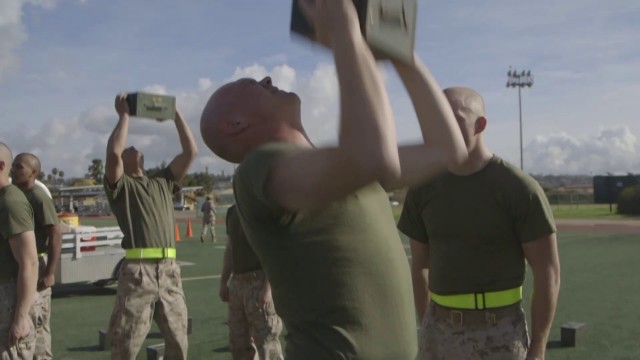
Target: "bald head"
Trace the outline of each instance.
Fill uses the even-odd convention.
[[[241,121],[240,114],[234,112],[236,105],[236,99],[234,98],[233,83],[230,83],[223,86],[214,92],[207,103],[201,116],[200,128],[203,140],[212,152],[224,160],[236,163],[241,162],[233,153],[231,144],[233,135],[239,133],[228,131],[235,125],[240,125]]]
[[[8,146],[4,143],[0,141],[0,161],[2,161],[6,163],[11,164],[13,157],[12,153]]]
[[[451,87],[444,90],[445,95],[451,105],[454,112],[460,111],[468,115],[474,115],[475,118],[486,116],[484,102],[480,94],[472,89],[464,87]]]
[[[20,162],[25,165],[29,167],[31,170],[35,170],[38,175],[41,171],[41,163],[38,157],[33,154],[29,153],[21,153],[16,156],[14,162]]]

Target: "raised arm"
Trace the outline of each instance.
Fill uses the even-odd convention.
[[[106,178],[110,185],[115,184],[122,176],[124,172],[123,162],[121,156],[125,148],[128,134],[129,120],[129,108],[126,99],[126,94],[119,94],[115,100],[115,107],[119,116],[119,120],[108,141],[106,155],[105,172]]]
[[[362,37],[356,12],[352,1],[348,0],[316,1],[314,9],[305,1],[299,2],[304,13],[314,25],[319,40],[330,45],[333,50],[340,91],[340,114],[339,143],[337,148],[303,151],[277,161],[272,168],[267,191],[278,203],[291,210],[313,207],[344,197],[359,188],[374,181],[387,182],[398,177],[400,167],[397,147],[395,126],[388,97],[370,49]]]
[[[446,169],[449,164],[459,164],[467,160],[468,153],[461,132],[449,103],[434,77],[426,66],[420,60],[416,54],[412,65],[394,60],[394,65],[412,101],[419,123],[424,143],[416,146],[404,146],[399,149],[401,169],[401,174],[398,182],[390,184],[390,188],[399,188],[418,184]]]
[[[169,165],[170,168],[175,180],[179,182],[186,175],[191,164],[197,155],[197,146],[191,131],[185,121],[180,112],[176,108],[176,115],[175,124],[179,136],[182,152],[173,159]]]
[[[29,312],[34,300],[36,290],[38,274],[38,263],[35,239],[35,235],[33,231],[25,231],[10,238],[9,242],[12,253],[18,264],[19,268],[17,280],[17,294],[15,312],[9,335],[9,340],[11,345],[17,344],[19,340],[26,337],[31,330],[31,320],[29,316]]]

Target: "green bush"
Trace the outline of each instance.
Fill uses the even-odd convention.
[[[640,184],[638,185],[630,186],[626,188],[619,194],[618,199],[618,204],[617,209],[619,214],[630,215],[640,215]]]

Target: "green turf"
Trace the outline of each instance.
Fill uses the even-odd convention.
[[[562,286],[558,311],[551,335],[551,341],[560,341],[560,324],[569,321],[587,322],[587,327],[578,333],[577,348],[550,348],[547,355],[548,360],[629,359],[640,359],[640,312],[637,308],[640,296],[640,282],[637,275],[640,271],[640,263],[637,259],[640,252],[640,240],[636,235],[561,233],[558,241],[562,264]],[[193,320],[193,333],[189,338],[189,359],[232,359],[227,349],[227,327],[224,323],[227,316],[227,306],[218,299],[219,278],[195,279],[190,278],[216,275],[220,273],[223,251],[222,244],[199,243],[200,224],[195,220],[193,227],[195,237],[178,243],[178,256],[180,261],[195,263],[182,267],[183,284],[190,316]],[[109,359],[109,352],[97,351],[98,329],[106,329],[114,299],[115,289],[89,286],[57,293],[52,302],[52,325],[55,359]],[[146,359],[145,346],[162,342],[155,325],[140,353],[139,359]],[[219,238],[223,239],[225,225],[219,224],[216,228]],[[108,225],[90,220],[82,219],[82,224]],[[530,275],[525,287],[527,298],[530,291]]]

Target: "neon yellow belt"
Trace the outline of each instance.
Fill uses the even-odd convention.
[[[449,295],[440,295],[430,292],[430,296],[433,301],[439,305],[446,307],[460,309],[482,310],[488,308],[497,308],[512,305],[522,300],[522,286],[514,288],[500,291],[490,292]]]
[[[42,257],[48,254],[45,252],[42,253],[40,253],[39,252],[38,257]]]
[[[149,259],[176,258],[176,248],[135,248],[133,249],[126,249],[125,259]]]

